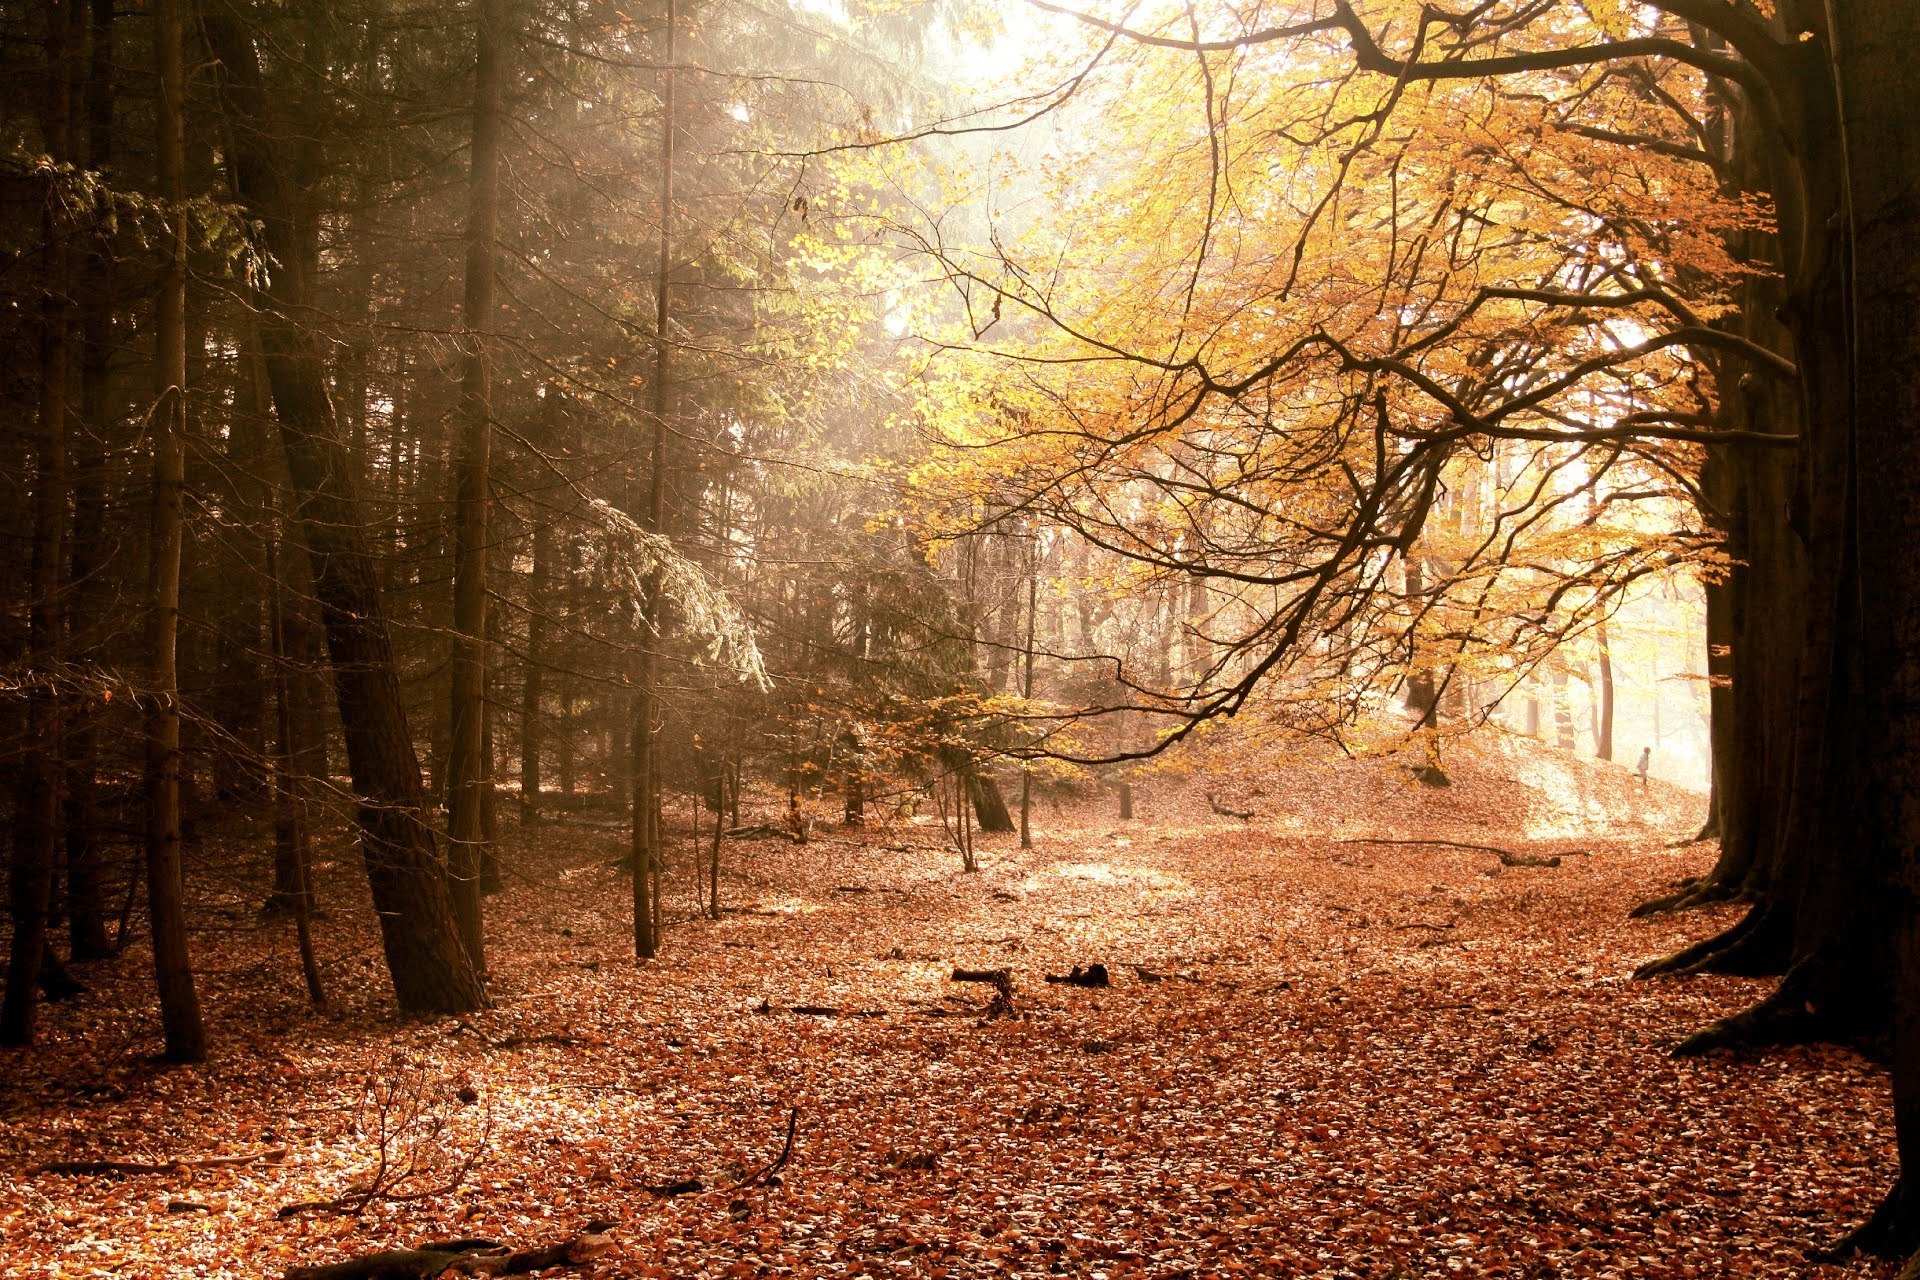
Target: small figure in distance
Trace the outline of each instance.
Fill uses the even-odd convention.
[[[1637,767],[1637,773],[1640,783],[1643,788],[1647,787],[1650,763],[1652,751],[1650,746],[1646,746],[1640,755]]]

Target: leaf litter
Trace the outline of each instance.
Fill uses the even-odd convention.
[[[50,1010],[45,1047],[0,1058],[0,1272],[10,1277],[249,1277],[453,1235],[535,1244],[611,1219],[618,1245],[576,1272],[599,1276],[1400,1277],[1799,1277],[1888,1275],[1877,1264],[1815,1265],[1805,1255],[1869,1211],[1895,1170],[1883,1072],[1849,1051],[1819,1046],[1751,1058],[1667,1056],[1683,1035],[1758,998],[1766,984],[1721,976],[1636,984],[1632,966],[1733,918],[1730,910],[1629,922],[1635,901],[1712,863],[1712,845],[1669,847],[1699,824],[1699,798],[1601,766],[1514,769],[1512,753],[1456,764],[1448,789],[1418,788],[1376,761],[1284,771],[1249,801],[1253,820],[1215,814],[1197,786],[1164,779],[1141,793],[1138,822],[1114,821],[1106,802],[1037,806],[1035,849],[982,836],[982,872],[967,876],[925,825],[728,846],[722,920],[693,919],[690,863],[669,868],[670,931],[655,962],[630,959],[617,833],[555,824],[508,831],[509,890],[489,903],[495,1007],[464,1019],[399,1020],[386,1010],[372,932],[341,868],[319,934],[335,995],[329,1014],[308,1011],[282,929],[241,927],[203,940],[217,1053],[204,1067],[154,1065],[140,953],[95,974],[89,995]],[[982,1020],[991,989],[951,981],[955,968],[1010,971],[1015,1017]],[[1510,867],[1474,848],[1341,843],[1367,837],[1496,845],[1562,865]],[[60,1160],[168,1164],[164,1171],[48,1172]],[[1043,980],[1098,962],[1112,977],[1099,989]],[[282,1208],[333,1202],[348,1207],[281,1218]]]

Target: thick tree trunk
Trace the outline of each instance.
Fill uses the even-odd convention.
[[[990,774],[971,768],[966,773],[968,792],[979,830],[991,833],[1013,833],[1017,828],[996,779]]]
[[[1847,199],[1842,222],[1848,238],[1846,328],[1838,332],[1853,339],[1847,359],[1833,370],[1851,392],[1846,463],[1857,487],[1853,578],[1839,604],[1844,628],[1860,634],[1856,688],[1868,692],[1870,714],[1842,727],[1863,742],[1855,758],[1866,781],[1860,841],[1888,863],[1888,883],[1882,892],[1895,938],[1893,1087],[1902,1183],[1889,1200],[1888,1244],[1906,1251],[1920,1244],[1920,1198],[1905,1192],[1920,1172],[1920,876],[1920,556],[1920,363],[1920,205],[1913,186],[1920,169],[1920,82],[1913,77],[1912,54],[1920,45],[1920,6],[1853,0],[1831,0],[1833,60],[1838,80]],[[1876,887],[1870,862],[1866,882]]]
[[[13,847],[9,883],[13,930],[4,996],[0,998],[0,1045],[31,1045],[37,1025],[37,991],[47,955],[60,809],[64,697],[55,668],[63,631],[63,552],[68,496],[67,447],[72,335],[70,298],[72,269],[71,229],[57,197],[47,192],[41,214],[47,289],[41,304],[41,376],[29,592],[27,722],[18,769]],[[47,3],[47,89],[42,123],[49,151],[56,163],[68,159],[72,111],[72,5],[66,0]]]
[[[333,668],[367,871],[397,1000],[408,1011],[457,1012],[478,1008],[486,1002],[480,980],[459,936],[443,866],[426,818],[419,766],[407,722],[365,520],[326,388],[324,360],[311,334],[301,327],[307,289],[295,225],[293,196],[271,140],[260,131],[273,116],[251,36],[231,13],[217,10],[204,14],[203,31],[225,74],[233,131],[231,156],[237,196],[263,227],[276,267],[255,300],[261,309],[261,342],[296,504],[294,515],[308,550]]]

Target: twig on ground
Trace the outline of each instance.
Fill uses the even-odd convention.
[[[780,1154],[762,1170],[744,1179],[727,1190],[729,1194],[753,1187],[765,1185],[788,1165],[793,1152],[799,1111],[797,1107],[791,1109],[784,1144]]]
[[[110,1160],[85,1160],[48,1162],[34,1171],[38,1174],[79,1175],[109,1175],[118,1176],[163,1173],[193,1169],[246,1166],[260,1161],[277,1162],[285,1158],[288,1153],[286,1147],[275,1147],[252,1153],[196,1158],[182,1158],[156,1162],[141,1162]]]

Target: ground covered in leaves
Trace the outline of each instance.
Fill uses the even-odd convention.
[[[1880,1275],[1875,1266],[1814,1267],[1801,1252],[1859,1219],[1892,1176],[1891,1123],[1882,1075],[1839,1049],[1675,1061],[1667,1046],[1765,989],[1733,978],[1636,984],[1630,968],[1713,927],[1705,915],[1629,922],[1634,901],[1710,864],[1712,846],[1666,847],[1699,821],[1698,798],[1539,750],[1508,750],[1457,764],[1451,788],[1423,788],[1382,764],[1305,765],[1218,798],[1253,819],[1216,816],[1197,783],[1165,777],[1145,789],[1134,823],[1115,821],[1109,800],[1037,808],[1035,849],[983,838],[981,873],[965,876],[925,822],[729,847],[724,918],[674,922],[659,960],[631,960],[617,832],[579,820],[508,830],[509,891],[491,903],[496,1007],[472,1018],[405,1022],[390,1015],[347,855],[327,872],[332,912],[317,928],[334,1000],[328,1014],[305,1008],[287,926],[257,924],[236,878],[225,932],[199,938],[218,1057],[201,1068],[155,1066],[139,951],[93,974],[90,994],[51,1013],[45,1048],[0,1056],[0,1272],[7,1276],[261,1276],[370,1249],[461,1235],[540,1244],[598,1217],[617,1221],[617,1249],[581,1270],[603,1276],[987,1276],[1678,1277]],[[121,1175],[45,1173],[48,1162],[261,1156],[250,1162]],[[980,1022],[990,990],[949,980],[955,966],[1010,969],[1018,1018]],[[1353,843],[1364,838],[1457,840],[1561,859],[1559,867],[1504,867],[1495,853],[1433,845]],[[1105,991],[1043,981],[1093,961],[1112,972]],[[671,877],[677,917],[691,914],[690,873]],[[797,1115],[791,1160],[768,1174]]]

